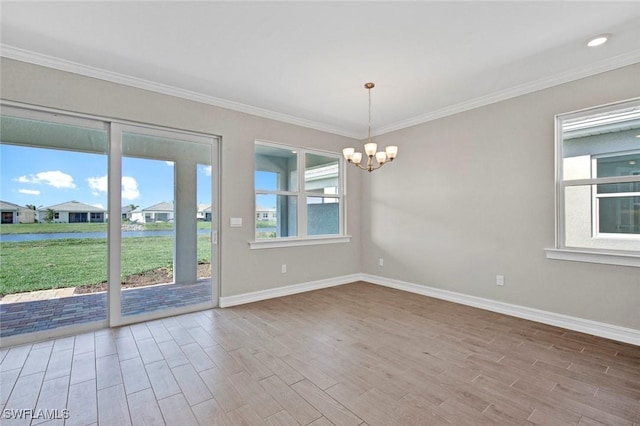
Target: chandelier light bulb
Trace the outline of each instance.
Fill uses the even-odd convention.
[[[392,160],[397,156],[398,148],[397,146],[388,146],[385,148],[386,156],[391,160]]]
[[[343,150],[343,154],[344,158],[348,161],[352,159],[355,152],[355,149],[353,148],[344,148]]]

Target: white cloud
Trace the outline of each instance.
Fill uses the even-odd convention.
[[[68,189],[76,188],[76,186],[73,182],[73,177],[60,171],[48,171],[44,172],[41,172],[34,175],[24,176],[14,179],[21,183],[42,184],[46,184],[58,188],[70,188]]]
[[[138,189],[138,184],[135,178],[126,176],[122,176],[122,199],[133,200],[140,198],[140,193]]]
[[[165,162],[168,166],[172,167],[174,166],[174,162],[170,161],[165,161]]]
[[[93,195],[99,195],[100,192],[107,192],[108,186],[107,175],[100,177],[91,177],[87,179],[89,187],[92,191]]]
[[[127,176],[122,176],[122,199],[133,200],[140,198],[140,193],[138,189],[138,184],[135,178]],[[102,192],[107,192],[108,184],[107,177],[106,175],[101,177],[91,177],[87,179],[88,184],[94,195],[98,195]]]
[[[40,191],[38,190],[23,189],[19,189],[18,192],[23,194],[32,195],[40,195]]]
[[[212,168],[212,166],[203,166],[202,168],[201,166],[201,171],[203,171],[206,176],[211,176]]]

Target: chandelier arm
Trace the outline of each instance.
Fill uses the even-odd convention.
[[[373,163],[372,158],[367,157],[369,158],[366,167],[362,166],[360,163],[356,163],[351,160],[348,160],[348,163],[352,164],[357,167],[363,170],[368,170],[366,171],[371,172],[380,168],[386,164],[387,162],[380,164],[379,162],[377,166],[373,166]],[[393,160],[388,160],[391,161]]]
[[[352,160],[348,160],[348,162],[359,168],[363,170],[369,170],[365,167],[364,167],[358,163],[353,162]]]
[[[373,167],[371,170],[371,171],[379,169],[387,163],[381,163],[383,164],[378,164],[378,166],[377,167]]]

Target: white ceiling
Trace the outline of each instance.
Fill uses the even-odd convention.
[[[364,83],[371,80],[377,84],[372,91],[372,127],[377,134],[640,61],[640,2],[584,1],[524,2],[192,2],[2,2],[0,12],[2,55],[146,88],[350,136],[365,137],[367,125],[368,101]],[[598,48],[586,48],[587,38],[600,33],[614,34],[608,43]]]

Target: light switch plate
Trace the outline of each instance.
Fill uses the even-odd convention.
[[[243,226],[243,222],[241,217],[233,217],[231,218],[230,219],[230,227],[241,227]]]

